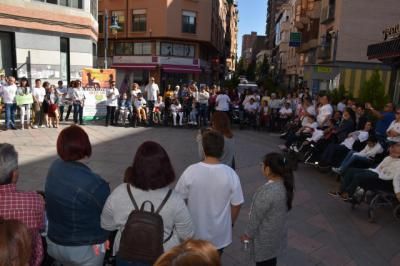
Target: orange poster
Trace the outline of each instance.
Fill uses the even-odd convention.
[[[83,87],[105,88],[109,88],[110,86],[110,81],[115,81],[116,77],[116,70],[114,69],[102,69],[84,68],[82,71],[82,83]]]

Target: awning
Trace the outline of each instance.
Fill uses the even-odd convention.
[[[201,70],[199,66],[189,65],[163,65],[162,68],[164,72],[171,73],[200,73],[201,71]]]
[[[142,69],[151,70],[156,68],[158,66],[154,64],[120,64],[116,63],[111,66],[111,68],[124,69]]]
[[[370,45],[368,46],[367,55],[369,59],[384,59],[394,57],[399,57],[400,55],[400,39],[396,39],[394,40],[388,41]]]

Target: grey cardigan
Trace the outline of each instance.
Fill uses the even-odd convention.
[[[251,253],[257,263],[259,262],[271,259],[278,256],[282,248],[286,247],[287,241],[287,217],[288,213],[286,203],[286,191],[282,181],[269,181],[259,188],[253,197],[250,213],[249,221],[246,229],[246,233],[252,240],[250,244],[251,249]]]

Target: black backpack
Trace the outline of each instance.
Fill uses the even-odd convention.
[[[169,198],[172,192],[171,188],[156,211],[154,211],[154,206],[151,201],[148,200],[144,201],[139,209],[137,204],[132,194],[129,183],[127,185],[127,191],[134,206],[134,210],[130,214],[125,225],[125,227],[121,237],[119,250],[117,255],[123,259],[129,261],[138,261],[153,264],[163,252],[163,243],[167,242],[172,236],[174,228],[166,240],[164,240],[164,230],[163,219],[159,213]],[[143,210],[146,204],[150,204],[150,211]]]

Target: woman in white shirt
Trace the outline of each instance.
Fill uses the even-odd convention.
[[[25,126],[25,114],[26,116],[26,127],[27,129],[31,128],[30,124],[31,112],[31,104],[23,104],[19,106],[21,113],[21,129],[24,130]],[[20,87],[18,87],[17,91],[17,95],[20,96],[25,96],[30,95],[32,99],[32,103],[33,103],[32,92],[31,87],[30,89],[28,79],[24,77],[20,79]]]
[[[139,261],[133,261],[126,258],[123,251],[127,248],[119,244],[124,233],[124,228],[130,214],[135,208],[131,199],[128,190],[139,207],[146,201],[146,206],[153,205],[154,209],[158,209],[164,199],[168,199],[159,213],[162,217],[164,228],[164,251],[167,251],[173,247],[180,244],[180,241],[193,237],[194,231],[191,216],[183,199],[169,187],[175,181],[175,173],[167,153],[162,146],[157,143],[150,141],[145,141],[138,149],[134,158],[133,164],[126,169],[125,173],[124,182],[115,189],[108,198],[104,206],[101,216],[101,225],[103,229],[111,231],[118,230],[114,243],[113,255],[117,255],[117,264],[126,265],[126,263],[134,263]],[[148,241],[138,236],[134,239],[139,243]],[[152,265],[154,262],[141,264],[139,265]],[[133,258],[135,250],[131,250]],[[170,194],[169,198],[166,196]]]
[[[391,123],[386,132],[387,136],[387,140],[390,142],[394,142],[396,143],[400,142],[400,108],[397,108],[395,114],[395,120]]]
[[[173,122],[173,126],[176,126],[177,124],[177,117],[179,114],[179,126],[183,126],[183,111],[182,106],[179,101],[178,99],[175,99],[171,105],[170,108],[172,114]]]

